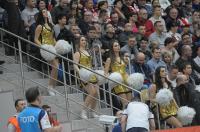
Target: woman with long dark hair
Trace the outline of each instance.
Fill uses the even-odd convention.
[[[51,23],[49,22],[48,17],[47,11],[45,8],[38,13],[38,17],[36,22],[37,26],[35,32],[35,36],[34,40],[36,44],[40,45],[40,46],[44,44],[51,45],[53,45],[54,46],[56,42],[54,35],[53,27]],[[51,71],[50,79],[48,85],[49,90],[49,94],[52,96],[56,95],[55,94],[52,89],[56,86],[56,83],[58,71],[58,67],[59,63],[58,59],[54,59],[54,60],[49,61],[52,70]]]
[[[126,72],[126,66],[128,63],[129,62],[124,60],[126,59],[123,59],[120,53],[120,46],[118,42],[116,40],[111,43],[110,53],[110,57],[108,58],[107,59],[105,65],[105,74],[108,74],[110,70],[111,73],[116,72],[120,73],[123,79],[123,83],[126,84],[126,79],[128,78],[128,74]],[[115,86],[112,90],[113,93],[120,96],[121,97],[121,101],[124,109],[127,104],[128,104],[128,101],[131,101],[132,97],[131,90],[121,85]]]
[[[166,68],[164,66],[160,66],[156,68],[155,75],[155,82],[150,89],[150,100],[152,104],[156,102],[155,100],[156,94],[158,91],[164,88],[166,88],[172,91],[170,83],[167,81],[166,74]],[[159,112],[161,116],[161,120],[164,120],[169,124],[175,127],[182,127],[182,125],[180,121],[176,118],[177,110],[178,112],[178,107],[175,100],[173,99],[174,100],[170,101],[170,104],[163,106],[160,105],[159,108]]]
[[[85,119],[87,119],[88,118],[86,108],[89,108],[94,110],[96,107],[96,99],[93,98],[97,98],[98,94],[98,90],[97,79],[95,76],[93,76],[88,80],[82,80],[80,83],[81,86],[88,94],[85,99],[84,103],[84,107],[81,113],[81,117]],[[81,36],[78,42],[78,45],[77,52],[75,52],[74,57],[74,62],[75,62],[88,68],[92,69],[92,57],[89,53],[86,48],[87,46],[87,42],[85,37],[83,36]],[[74,67],[77,73],[79,73],[81,67],[77,66],[79,65],[74,65]],[[93,117],[97,117],[96,113],[94,112],[91,113]]]

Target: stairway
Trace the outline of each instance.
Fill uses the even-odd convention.
[[[41,92],[43,100],[43,104],[46,104],[52,107],[52,112],[57,114],[57,118],[60,123],[62,124],[63,128],[63,132],[104,132],[103,126],[99,123],[98,119],[94,119],[85,120],[80,118],[80,114],[82,107],[80,104],[83,104],[83,95],[80,91],[76,91],[77,88],[74,86],[70,86],[74,88],[73,90],[68,87],[67,88],[67,105],[68,107],[66,108],[65,92],[64,86],[57,86],[55,89],[60,93],[64,95],[62,96],[59,95],[55,96],[48,96],[48,93],[45,87],[48,85],[48,78],[43,78],[43,77],[40,72],[35,71],[31,71],[24,65],[28,65],[25,63],[23,63],[23,68],[25,81],[25,89],[26,89],[33,86],[39,86],[39,88]],[[1,65],[0,68],[4,73],[0,75],[0,92],[13,90],[13,99],[24,98],[24,96],[22,86],[22,82],[20,64],[16,62],[15,58],[17,57],[11,56],[7,57],[4,53],[4,50],[1,46],[0,51],[1,51],[0,60],[5,60],[5,64]],[[102,113],[107,115],[111,115],[112,112],[110,108],[101,108],[97,106],[97,112]]]

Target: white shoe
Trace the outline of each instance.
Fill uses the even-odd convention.
[[[48,92],[50,96],[55,96],[56,94],[56,93],[52,86],[48,86]]]
[[[91,112],[91,117],[94,118],[99,118],[99,114],[98,116],[95,112]]]
[[[81,113],[81,118],[86,119],[88,119],[87,112],[86,110],[82,110]]]

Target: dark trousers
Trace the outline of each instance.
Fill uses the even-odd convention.
[[[129,129],[128,128],[127,132],[147,132],[149,131],[145,128],[138,127],[134,127]]]

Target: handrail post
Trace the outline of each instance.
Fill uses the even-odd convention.
[[[25,83],[24,76],[23,65],[22,52],[21,46],[21,42],[18,37],[18,47],[19,51],[18,49],[19,53],[20,65],[21,74],[22,82],[22,86],[23,94],[25,94]]]
[[[110,84],[108,82],[108,85],[109,89],[108,87],[109,93],[110,105],[111,111],[111,115],[113,115],[113,110],[114,108],[113,107],[112,94],[111,95],[112,92]]]
[[[69,118],[69,113],[68,108],[69,104],[68,97],[67,87],[65,86],[67,86],[66,79],[65,69],[65,65],[62,57],[62,63],[61,61],[62,65],[62,71],[63,75],[64,87],[65,100],[66,108],[66,112],[68,120]]]

